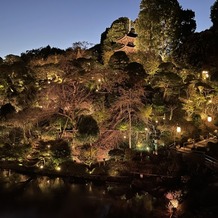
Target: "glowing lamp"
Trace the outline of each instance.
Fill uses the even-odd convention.
[[[211,122],[212,121],[212,117],[210,116],[208,116],[207,119],[208,122]]]
[[[205,80],[209,78],[209,72],[207,71],[202,71],[202,78]]]
[[[173,208],[178,208],[179,204],[178,200],[177,199],[174,199],[170,200],[170,202]]]
[[[61,169],[60,165],[59,167],[58,165],[56,168],[56,171],[60,171]]]
[[[179,133],[181,132],[181,127],[177,126],[176,130],[178,134]]]
[[[149,153],[150,149],[147,145],[146,149]]]

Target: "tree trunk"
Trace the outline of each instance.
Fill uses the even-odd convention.
[[[136,131],[135,142],[136,146],[138,144],[139,138],[139,131]]]
[[[173,110],[174,109],[170,108],[170,115],[169,119],[171,122],[173,115]]]
[[[23,135],[24,143],[27,143],[28,139],[27,141],[26,131],[26,127],[24,123],[23,130]]]
[[[128,106],[128,110],[129,124],[129,138],[128,136],[129,140],[129,147],[131,150],[132,146],[132,130],[131,129],[132,125],[131,114],[131,110],[129,104]]]

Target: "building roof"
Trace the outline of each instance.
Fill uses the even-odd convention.
[[[117,44],[118,43],[126,45],[129,43],[134,43],[135,39],[135,37],[130,36],[126,35],[121,38],[117,40]]]
[[[135,51],[135,50],[134,46],[132,46],[124,45],[124,46],[117,50],[115,50],[115,52],[122,51],[126,52],[127,53],[134,53]]]

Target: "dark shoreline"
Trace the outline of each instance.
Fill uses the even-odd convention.
[[[85,181],[90,181],[98,183],[112,182],[123,183],[130,183],[134,179],[130,173],[130,175],[116,176],[101,175],[95,174],[87,174],[89,173],[84,174],[80,174],[80,175],[73,173],[63,171],[59,171],[48,169],[39,169],[35,167],[32,167],[20,166],[15,162],[1,161],[0,164],[0,169],[5,170],[10,170],[14,172],[30,176],[45,176],[53,178],[58,177],[62,177],[60,178],[66,179],[73,182],[79,182],[83,183]]]
[[[145,191],[154,196],[161,197],[169,188],[173,183],[172,189],[178,181],[180,184],[180,178],[177,177],[163,178],[151,175],[147,176],[144,173],[142,178],[141,173],[137,171],[137,174],[133,174],[131,171],[127,174],[123,175],[110,176],[105,174],[96,174],[82,173],[78,174],[70,172],[45,169],[40,169],[35,167],[31,167],[20,166],[16,163],[14,161],[9,163],[5,161],[0,163],[0,169],[5,170],[9,170],[13,172],[25,175],[34,178],[38,176],[46,176],[50,178],[61,178],[66,182],[83,184],[89,182],[91,182],[96,185],[114,184],[123,185],[128,185],[135,190],[140,191]]]

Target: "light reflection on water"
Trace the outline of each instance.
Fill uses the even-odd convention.
[[[2,202],[0,205],[0,217],[3,218],[71,218],[110,218],[123,217],[127,218],[156,217],[163,217],[166,212],[165,203],[162,199],[158,199],[145,192],[138,193],[131,189],[130,185],[120,185],[111,183],[103,185],[98,185],[88,182],[83,184],[71,183],[60,178],[50,178],[45,176],[33,178],[19,174],[3,171],[0,174],[0,191]]]

